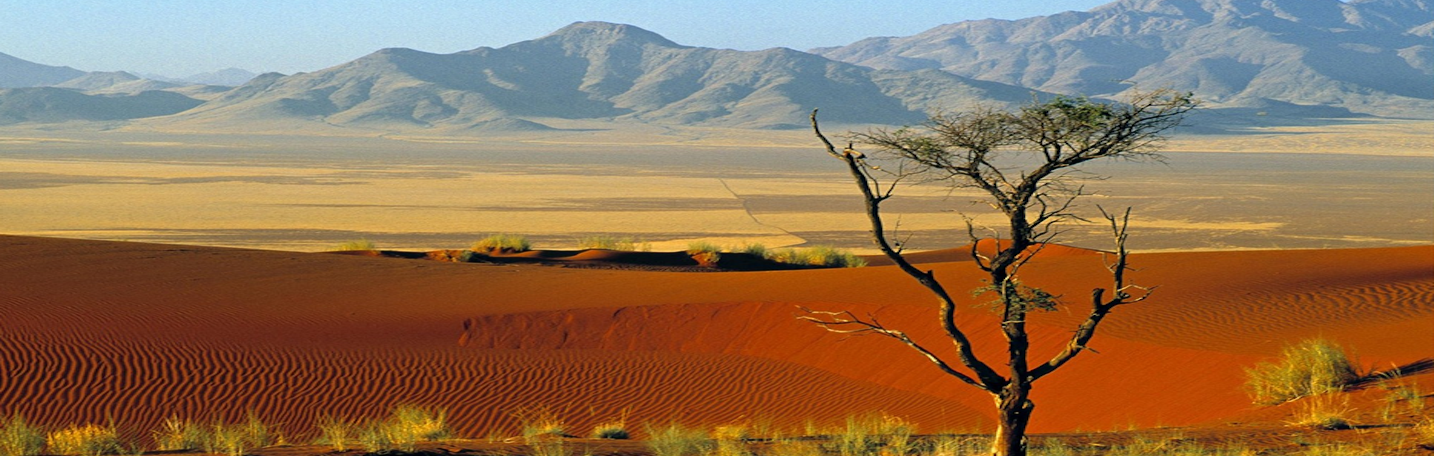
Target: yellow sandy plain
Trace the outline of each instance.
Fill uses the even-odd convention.
[[[867,227],[857,195],[838,163],[825,158],[808,132],[705,129],[570,132],[500,138],[227,135],[88,131],[61,132],[12,127],[0,133],[0,233],[217,245],[299,251],[326,250],[347,239],[370,238],[386,249],[460,248],[490,233],[523,233],[547,248],[575,247],[580,236],[603,235],[639,238],[658,250],[677,250],[696,240],[726,245],[761,243],[769,247],[832,244],[865,251]],[[1096,205],[1137,208],[1133,225],[1146,240],[1145,250],[1171,250],[1405,245],[1431,242],[1427,181],[1434,176],[1434,122],[1390,122],[1310,128],[1286,128],[1239,136],[1180,137],[1170,142],[1172,165],[1120,165],[1111,180],[1090,182],[1092,195],[1081,213],[1094,218]],[[994,226],[1000,220],[969,190],[930,185],[902,189],[887,213],[917,248],[939,248],[965,241],[963,212],[979,226]],[[1187,154],[1181,151],[1299,152],[1303,149],[1370,168],[1351,170],[1341,162],[1309,166],[1310,159],[1234,153],[1249,164],[1230,165],[1216,154]],[[1097,225],[1075,224],[1063,240],[1102,248],[1106,238]],[[1367,221],[1383,218],[1380,228]]]

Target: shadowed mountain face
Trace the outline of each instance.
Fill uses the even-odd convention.
[[[39,64],[20,59],[0,52],[0,88],[32,87],[56,84],[85,75],[85,72],[68,67],[61,67]]]
[[[1314,105],[1345,107],[1354,112],[1381,115],[1429,117],[1434,111],[1434,14],[1425,0],[1355,0],[1345,3],[1335,0],[1122,0],[1085,12],[1070,12],[1015,21],[997,20],[970,21],[941,26],[910,37],[869,38],[846,46],[812,50],[816,54],[869,67],[894,70],[939,69],[956,75],[1055,92],[1101,96],[1123,93],[1133,83],[1145,88],[1168,87],[1190,91],[1217,106]]]
[[[481,48],[442,56],[408,49],[385,49],[340,66],[291,76],[265,75],[176,119],[207,121],[228,119],[299,118],[335,124],[392,128],[417,127],[471,128],[495,125],[543,127],[523,119],[551,118],[758,128],[799,127],[812,108],[822,107],[829,122],[899,124],[920,121],[928,107],[957,107],[976,102],[1019,103],[1029,99],[1032,91],[999,83],[982,82],[938,72],[902,72],[878,71],[784,48],[750,52],[681,46],[638,27],[596,22],[573,24],[545,37],[498,48]]]
[[[197,106],[201,101],[175,93],[160,91],[147,91],[132,95],[90,95],[70,89],[49,87],[0,89],[0,125],[27,122],[48,123],[78,120],[95,121],[109,121],[161,116],[177,113]]]

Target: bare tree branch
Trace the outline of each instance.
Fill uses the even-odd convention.
[[[864,171],[864,164],[855,158],[855,154],[837,154],[830,141],[821,133],[817,119],[817,110],[813,110],[811,117],[812,128],[815,134],[826,146],[830,154],[844,162],[863,196],[874,242],[880,250],[904,272],[930,291],[938,298],[940,319],[943,329],[951,340],[961,364],[970,369],[975,373],[983,389],[990,390],[1001,387],[1007,381],[990,367],[976,357],[971,342],[955,323],[955,302],[931,271],[923,271],[915,267],[893,248],[884,233],[884,225],[880,213],[880,203],[884,200],[874,192]]]
[[[977,380],[955,369],[939,357],[913,340],[904,332],[887,328],[879,323],[874,316],[865,321],[857,317],[849,311],[819,311],[801,307],[801,310],[810,315],[796,318],[814,323],[833,333],[854,335],[875,334],[890,337],[898,340],[922,355],[944,372],[955,377],[965,383],[989,391],[988,387]]]

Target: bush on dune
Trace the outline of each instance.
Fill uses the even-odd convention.
[[[375,243],[367,239],[361,239],[344,242],[337,245],[335,250],[340,251],[376,251],[378,249]]]
[[[495,251],[509,253],[525,252],[531,250],[531,244],[527,238],[519,235],[503,234],[497,234],[489,236],[474,243],[471,250],[478,252],[491,252]]]
[[[46,440],[49,453],[64,455],[95,456],[106,454],[119,454],[123,452],[124,448],[114,426],[102,427],[93,423],[81,426],[74,426],[50,433]]]
[[[1321,339],[1309,339],[1297,344],[1287,346],[1283,350],[1281,359],[1274,363],[1262,363],[1246,371],[1247,377],[1246,388],[1255,404],[1274,405],[1305,397],[1340,391],[1362,377],[1342,347],[1333,342]]]
[[[600,235],[595,236],[587,236],[579,239],[578,244],[579,249],[595,249],[625,251],[647,251],[651,250],[651,244],[634,237],[619,237]]]
[[[41,427],[28,424],[20,414],[16,413],[9,419],[0,421],[0,456],[31,456],[38,455],[45,443],[45,436]]]

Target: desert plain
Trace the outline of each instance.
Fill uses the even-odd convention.
[[[622,417],[641,435],[642,424],[743,425],[800,434],[800,429],[838,426],[846,416],[879,412],[914,423],[923,434],[991,432],[991,398],[952,379],[892,340],[834,335],[794,318],[803,307],[868,313],[944,349],[932,298],[906,276],[877,260],[862,268],[705,272],[602,266],[615,253],[574,252],[579,238],[595,235],[637,238],[656,251],[680,251],[693,241],[790,247],[828,245],[872,254],[855,189],[807,132],[701,129],[575,132],[476,138],[343,135],[254,135],[10,128],[0,134],[0,405],[45,426],[111,421],[140,442],[172,415],[210,423],[258,415],[297,445],[311,442],[319,416],[378,417],[401,403],[443,407],[456,436],[496,442],[519,434],[525,412],[551,410],[579,437],[598,423]],[[1371,384],[1347,393],[1355,430],[1317,431],[1287,426],[1299,405],[1254,406],[1244,390],[1245,369],[1270,360],[1287,344],[1318,336],[1345,345],[1367,372],[1388,371],[1434,357],[1434,130],[1428,122],[1379,121],[1221,136],[1177,136],[1167,145],[1164,163],[1110,163],[1092,167],[1082,208],[1132,206],[1133,281],[1161,287],[1151,300],[1115,312],[1084,354],[1035,388],[1037,438],[1108,444],[1141,432],[1217,445],[1240,443],[1273,452],[1296,452],[1309,442],[1357,442],[1393,451],[1422,451],[1398,438],[1434,407],[1379,416],[1382,388]],[[954,290],[979,287],[979,272],[963,254],[962,213],[982,224],[996,223],[970,191],[931,184],[905,188],[890,210],[910,248]],[[1095,225],[1075,224],[1024,271],[1028,281],[1065,297],[1066,306],[1032,320],[1033,359],[1057,352],[1090,306],[1080,298],[1110,281],[1103,267],[1109,237]],[[460,249],[495,232],[525,235],[536,247],[588,259],[579,267],[544,264],[485,264],[326,253],[340,243],[363,238],[397,252]],[[957,315],[983,356],[996,357],[1003,346],[995,315],[971,305]],[[1427,370],[1410,369],[1401,384],[1432,386]]]

